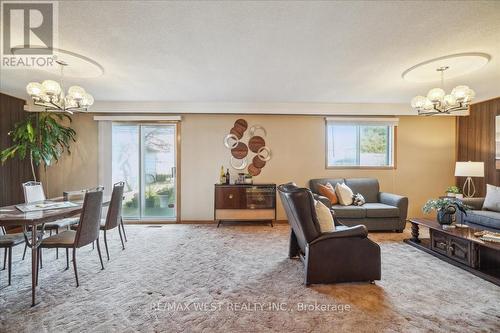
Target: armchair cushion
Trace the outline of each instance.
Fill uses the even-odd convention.
[[[335,228],[333,216],[329,208],[319,201],[315,201],[315,207],[316,213],[318,220],[321,233],[326,232],[331,232],[335,230]]]
[[[334,205],[331,207],[335,214],[335,217],[340,218],[365,218],[366,216],[366,208],[363,206],[350,206]]]
[[[324,233],[319,237],[314,240],[310,243],[312,245],[322,241],[325,241],[330,239],[343,238],[357,237],[362,238],[366,238],[368,234],[367,228],[363,225],[357,225],[357,226],[342,228],[338,230],[328,233]]]
[[[396,207],[381,203],[367,203],[362,206],[367,209],[366,210],[366,217],[399,217],[400,212],[398,208]]]

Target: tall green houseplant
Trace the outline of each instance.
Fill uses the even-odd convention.
[[[2,164],[11,158],[17,157],[21,159],[29,158],[33,175],[33,178],[36,182],[36,177],[35,166],[43,165],[45,167],[51,166],[55,160],[57,162],[64,152],[71,153],[70,148],[71,142],[75,142],[76,132],[70,127],[64,125],[64,119],[72,121],[71,117],[67,114],[63,113],[45,112],[31,114],[23,121],[16,124],[13,130],[8,133],[12,139],[13,145],[0,152],[0,160]]]

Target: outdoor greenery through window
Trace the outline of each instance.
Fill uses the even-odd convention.
[[[375,122],[343,122],[327,121],[327,167],[394,167],[393,155],[394,157],[394,125],[382,122],[379,123]]]

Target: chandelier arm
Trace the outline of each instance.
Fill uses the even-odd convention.
[[[51,100],[50,103],[59,110],[64,110],[61,106],[53,102],[51,98]]]

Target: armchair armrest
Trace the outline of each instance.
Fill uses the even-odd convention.
[[[313,198],[318,201],[322,202],[326,207],[330,209],[332,205],[332,204],[328,198],[324,196],[318,195],[320,194],[313,193]]]
[[[398,195],[384,192],[380,192],[379,195],[379,202],[388,205],[398,207],[398,208],[400,212],[400,218],[404,220],[406,220],[407,216],[408,206],[408,198],[403,196]]]
[[[473,210],[482,210],[482,206],[483,206],[485,198],[483,197],[481,198],[465,198],[461,199],[463,203],[467,205],[472,207]]]
[[[310,244],[311,245],[327,240],[337,238],[353,238],[351,237],[366,238],[368,233],[366,226],[362,225],[358,225],[356,226],[347,228],[340,230],[327,233],[324,233],[320,236],[312,241]]]

